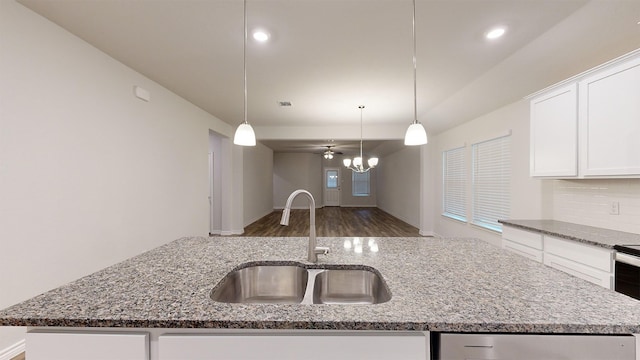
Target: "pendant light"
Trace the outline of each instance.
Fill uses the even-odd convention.
[[[356,157],[352,160],[348,158],[344,159],[343,163],[345,167],[350,169],[354,172],[358,173],[362,173],[367,172],[371,169],[376,167],[379,159],[377,157],[373,157],[368,160],[367,163],[369,167],[365,168],[363,165],[363,138],[362,133],[363,123],[363,119],[362,112],[363,114],[364,105],[357,106],[360,110],[361,129],[360,150],[360,155]]]
[[[416,5],[416,1],[413,0],[413,21],[412,25],[413,43],[413,64],[414,86],[413,90],[414,92],[414,121],[408,128],[405,135],[404,144],[410,146],[427,144],[427,134],[422,124],[417,119],[417,87],[416,64],[416,40],[415,23]]]
[[[237,127],[235,134],[233,144],[244,146],[256,146],[256,139],[254,131],[252,127],[248,122],[247,117],[247,82],[246,59],[247,37],[247,23],[246,0],[244,0],[243,10],[244,28],[243,51],[243,63],[244,85],[244,122]]]

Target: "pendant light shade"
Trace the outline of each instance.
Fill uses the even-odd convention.
[[[422,145],[427,143],[427,135],[425,130],[422,124],[417,122],[411,124],[408,128],[405,135],[404,144],[408,146]]]
[[[415,25],[416,5],[416,1],[413,0],[413,21],[412,25],[413,45],[413,65],[414,87],[413,89],[414,93],[414,120],[407,130],[405,136],[404,145],[411,146],[427,144],[427,134],[422,124],[417,119],[417,90],[416,59],[416,42]]]
[[[252,127],[249,123],[241,123],[236,130],[234,138],[234,144],[244,146],[256,146],[256,140],[255,133]]]
[[[246,0],[244,0],[243,14],[244,28],[243,51],[243,64],[244,86],[244,122],[240,124],[236,130],[234,137],[234,144],[244,146],[256,146],[256,140],[255,133],[252,127],[248,122],[247,117],[247,81],[246,60],[247,36],[247,23]]]

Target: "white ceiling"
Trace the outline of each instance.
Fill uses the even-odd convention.
[[[519,99],[526,95],[640,46],[640,0],[417,0],[416,13],[418,118],[432,135],[438,133]],[[260,128],[279,127],[331,126],[338,139],[341,127],[359,125],[359,104],[365,104],[364,127],[407,125],[413,120],[413,77],[411,28],[412,1],[405,0],[247,0],[248,29],[267,28],[273,37],[266,45],[249,40],[247,52],[249,122],[254,125],[260,141]],[[46,17],[120,61],[235,127],[243,118],[243,17],[242,0],[18,0],[24,5]],[[508,26],[507,36],[489,43],[483,37],[485,30],[498,23]],[[304,137],[309,147],[327,145],[328,135],[324,133],[316,138]],[[265,144],[281,151],[288,145],[271,136]],[[280,108],[277,103],[284,100],[293,102],[292,108]],[[395,132],[389,139],[399,138]]]

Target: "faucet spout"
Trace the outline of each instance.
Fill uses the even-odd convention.
[[[310,231],[308,249],[308,261],[313,262],[317,262],[317,254],[326,254],[329,252],[329,248],[321,247],[317,247],[315,223],[315,201],[311,193],[306,190],[300,189],[291,193],[287,200],[281,219],[280,224],[286,226],[289,224],[290,209],[294,200],[298,195],[302,194],[306,196],[309,202],[310,220]]]

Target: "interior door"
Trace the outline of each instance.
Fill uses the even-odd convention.
[[[324,206],[340,206],[340,183],[340,168],[325,168],[324,173],[324,177],[323,181],[324,185]]]

